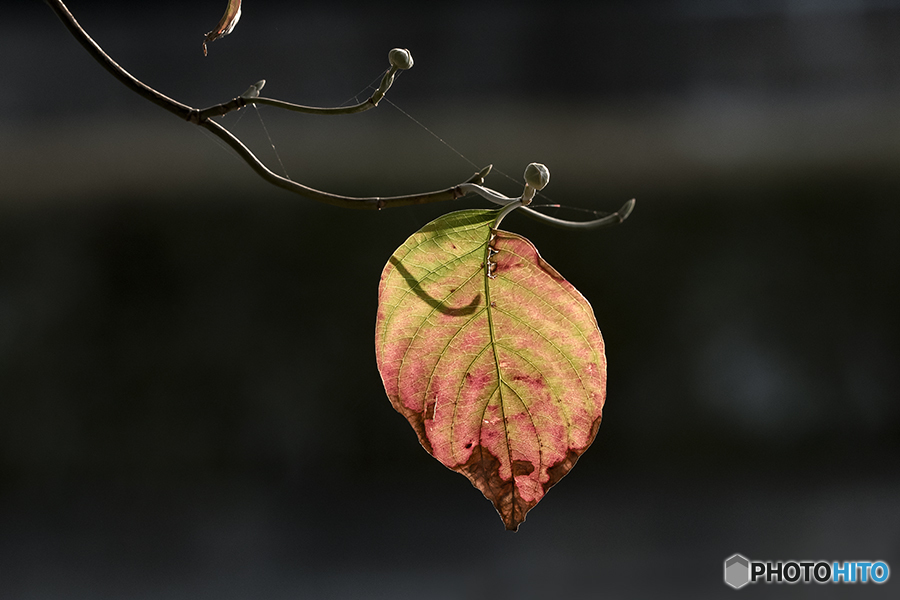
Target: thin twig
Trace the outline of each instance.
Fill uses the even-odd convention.
[[[263,97],[247,97],[239,96],[227,102],[200,110],[195,119],[202,121],[210,117],[224,115],[241,109],[250,104],[263,104],[301,113],[325,115],[339,115],[360,113],[378,106],[372,97],[356,105],[339,107],[316,107],[301,105],[275,99]]]
[[[244,95],[235,98],[228,102],[202,109],[194,118],[199,121],[212,116],[221,116],[240,109],[250,104],[263,104],[295,112],[323,115],[339,115],[360,113],[376,107],[392,84],[398,68],[393,65],[384,75],[378,89],[366,100],[355,105],[334,107],[315,107],[297,104],[275,99],[263,97]]]
[[[622,223],[631,213],[636,203],[636,199],[629,200],[616,212],[597,219],[586,221],[574,221],[556,218],[539,212],[528,206],[537,190],[533,188],[529,191],[530,185],[526,183],[522,198],[510,198],[496,191],[473,182],[467,182],[458,186],[463,193],[474,193],[494,203],[504,207],[503,212],[495,223],[494,228],[499,225],[500,220],[513,210],[520,209],[529,217],[558,228],[571,229],[597,229]]]
[[[522,209],[526,215],[534,219],[556,227],[567,229],[594,229],[606,227],[622,223],[631,213],[636,202],[634,198],[624,204],[618,211],[600,218],[588,221],[573,221],[556,218],[539,212],[529,207],[523,207]]]
[[[276,186],[300,194],[317,201],[341,207],[378,210],[386,208],[452,200],[463,196],[467,193],[461,189],[462,184],[442,190],[420,194],[386,197],[352,197],[333,194],[314,189],[281,176],[268,169],[238,138],[225,128],[213,120],[205,120],[199,125],[221,139],[238,153],[262,178]],[[464,183],[474,183],[480,185],[491,169],[490,164]]]
[[[357,106],[336,109],[316,109],[269,99],[240,97],[222,105],[202,110],[187,105],[170,98],[140,81],[115,62],[84,30],[61,0],[45,0],[69,31],[97,62],[125,86],[146,99],[187,121],[203,127],[224,141],[231,147],[265,180],[279,187],[317,201],[342,207],[358,209],[375,209],[452,200],[465,195],[459,185],[449,188],[427,193],[387,197],[353,197],[333,194],[311,188],[277,175],[269,169],[235,136],[223,126],[211,120],[213,116],[224,114],[252,102],[267,104],[279,103],[283,107],[306,112],[320,112],[324,110],[329,114],[345,114],[362,111],[375,106],[390,86],[397,68],[393,65],[385,75],[379,88],[371,98]],[[484,178],[490,170],[488,166],[464,183],[482,184]],[[234,106],[222,113],[222,107]]]

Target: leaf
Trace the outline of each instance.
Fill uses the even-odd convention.
[[[207,54],[207,43],[214,41],[231,33],[241,17],[241,0],[229,0],[225,12],[214,29],[206,34],[203,44],[203,51],[205,57]]]
[[[603,341],[589,302],[539,255],[532,243],[517,234],[492,229],[498,210],[465,210],[442,216],[415,233],[392,255],[381,276],[376,331],[377,364],[390,402],[413,426],[423,447],[447,467],[464,475],[493,502],[507,528],[515,531],[530,509],[571,469],[580,455],[590,446],[599,428],[606,387],[606,363]]]

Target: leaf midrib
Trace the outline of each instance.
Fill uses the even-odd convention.
[[[515,509],[515,496],[516,486],[511,453],[510,434],[505,412],[505,407],[503,390],[504,384],[509,387],[503,379],[494,328],[492,304],[490,293],[490,286],[489,267],[491,243],[491,237],[496,235],[496,221],[488,229],[487,238],[484,244],[483,279],[489,331],[489,338],[494,358],[499,396],[499,402],[507,452],[507,458],[510,471],[510,480],[512,484],[510,494],[512,496],[510,505]],[[484,471],[484,451],[481,455],[482,471]],[[532,421],[530,411],[525,407]],[[537,443],[540,449],[540,438]],[[480,435],[481,427],[478,428]]]

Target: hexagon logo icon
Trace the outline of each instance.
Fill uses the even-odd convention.
[[[724,582],[737,590],[750,582],[750,561],[745,557],[739,554],[736,554],[725,560],[724,567]]]

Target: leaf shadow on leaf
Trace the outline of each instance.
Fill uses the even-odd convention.
[[[392,256],[389,261],[397,270],[415,294],[433,308],[444,314],[452,316],[464,316],[472,314],[480,309],[481,299],[481,294],[476,294],[472,301],[467,305],[455,308],[447,306],[444,302],[430,295],[423,289],[421,284],[403,265],[400,260]]]

